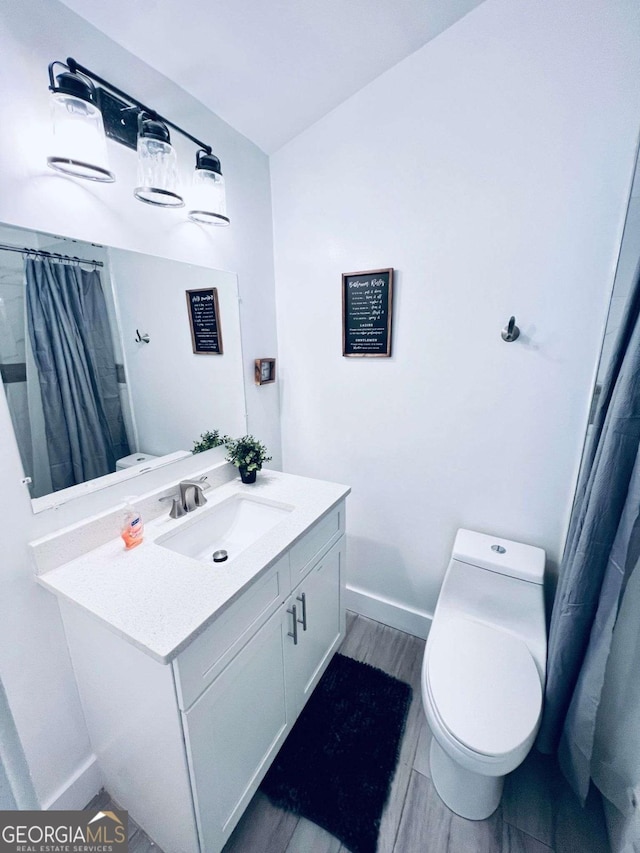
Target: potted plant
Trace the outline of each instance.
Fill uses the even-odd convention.
[[[243,483],[255,483],[257,471],[261,470],[263,463],[270,461],[272,457],[267,455],[267,448],[250,434],[237,439],[230,439],[226,442],[227,452],[226,460],[232,463],[239,469],[241,478]]]
[[[231,440],[229,436],[225,435],[221,436],[218,430],[214,430],[201,433],[200,440],[195,442],[193,448],[192,453],[199,453],[220,446],[225,445]]]

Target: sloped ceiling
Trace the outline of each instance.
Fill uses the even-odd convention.
[[[272,153],[365,85],[448,28],[483,0],[269,0],[116,0],[62,0],[70,8],[115,41],[189,92],[266,152]],[[91,67],[90,58],[79,59]]]

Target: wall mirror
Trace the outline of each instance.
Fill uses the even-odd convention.
[[[232,273],[0,224],[0,371],[34,512],[190,455],[194,442],[207,430],[238,436],[247,432],[237,277]],[[223,352],[195,353],[186,291],[201,290],[205,295],[215,288],[218,330],[224,342]],[[207,317],[204,313],[200,330],[206,340]]]

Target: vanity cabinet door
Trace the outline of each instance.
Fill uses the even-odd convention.
[[[316,564],[286,602],[285,621],[286,628],[285,647],[285,664],[287,684],[287,699],[290,717],[296,717],[308,699],[342,638],[343,622],[341,611],[341,578],[344,574],[344,536]],[[293,631],[293,609],[294,605],[297,622],[296,643],[291,635]]]
[[[277,613],[253,637],[183,716],[184,729],[202,853],[216,853],[221,850],[283,740],[288,727],[283,660],[283,621]]]

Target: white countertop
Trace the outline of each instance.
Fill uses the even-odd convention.
[[[239,478],[206,492],[207,504],[180,519],[172,519],[166,514],[146,524],[143,544],[127,552],[119,536],[63,565],[39,575],[36,580],[51,592],[80,606],[114,631],[160,662],[168,663],[181,651],[218,615],[230,604],[315,522],[349,494],[350,489],[343,485],[262,469],[255,485],[243,485]],[[236,557],[222,564],[205,564],[156,544],[155,540],[191,522],[234,494],[288,505],[293,508],[282,521]]]

